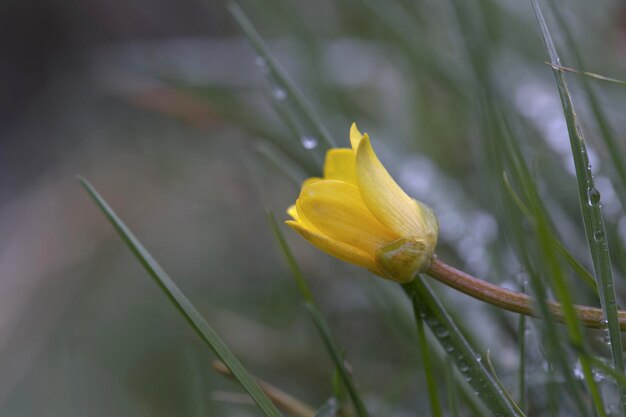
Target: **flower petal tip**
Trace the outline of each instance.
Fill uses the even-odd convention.
[[[359,130],[356,124],[357,123],[353,123],[350,130],[350,139],[351,145],[355,153],[357,149],[363,135],[362,134]]]

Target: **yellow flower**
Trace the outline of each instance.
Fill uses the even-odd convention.
[[[376,156],[367,134],[362,134],[353,123],[350,133],[351,149],[345,148],[330,149],[326,155],[323,178],[309,178],[303,184],[297,202],[286,211],[294,219],[285,222],[319,249],[344,261],[361,266],[380,276],[399,282],[410,282],[418,272],[428,269],[436,245],[439,227],[437,218],[429,207],[409,197],[392,178]]]

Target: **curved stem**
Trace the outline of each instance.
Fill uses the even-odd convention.
[[[526,294],[512,291],[477,278],[454,268],[434,257],[426,273],[444,284],[472,297],[505,310],[538,318],[538,314],[533,305],[534,299]],[[575,305],[574,307],[583,325],[590,328],[604,328],[603,323],[605,319],[603,310],[595,307]],[[547,305],[555,319],[560,322],[564,322],[564,315],[561,305],[554,301],[547,301]],[[619,310],[618,317],[621,331],[626,331],[626,311]]]

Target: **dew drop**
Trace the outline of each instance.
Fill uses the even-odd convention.
[[[449,331],[444,327],[438,327],[435,329],[435,333],[438,338],[445,338],[449,336]]]
[[[598,228],[593,231],[593,237],[596,242],[600,241],[602,240],[604,236],[604,232],[602,228]]]
[[[318,144],[318,140],[315,138],[311,136],[302,136],[301,138],[301,142],[304,148],[307,149],[312,149],[316,148]]]
[[[434,326],[438,324],[438,320],[436,318],[432,317],[428,317],[426,320],[426,323],[430,326]]]
[[[470,382],[472,379],[473,378],[469,375],[465,375],[464,378],[467,382]]]
[[[599,204],[600,200],[600,194],[598,190],[594,187],[590,187],[587,192],[589,205],[595,205]]]
[[[260,69],[261,69],[263,73],[268,73],[269,71],[269,67],[267,61],[264,57],[260,56],[257,56],[254,61],[256,66]]]
[[[481,362],[482,360],[482,358],[480,354],[475,354],[475,358],[477,362]]]
[[[445,348],[446,352],[451,353],[454,351],[454,346],[452,345],[446,345]]]
[[[594,370],[593,373],[593,378],[595,382],[600,382],[604,380],[605,378],[605,376],[601,373]]]
[[[275,87],[277,88],[274,88],[272,93],[274,98],[279,101],[285,100],[287,98],[287,94],[285,90],[279,87]]]
[[[458,367],[461,373],[464,373],[468,371],[469,369],[468,365],[465,362],[461,361],[460,363],[459,361]]]
[[[584,379],[584,375],[580,361],[577,361],[574,367],[573,372],[575,378],[579,380],[583,380]]]

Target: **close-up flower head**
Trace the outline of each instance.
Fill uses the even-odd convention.
[[[351,148],[335,148],[327,151],[323,169],[323,178],[309,178],[303,183],[298,200],[287,210],[293,220],[287,221],[288,225],[321,250],[344,261],[363,267],[380,276],[399,282],[410,282],[418,272],[428,269],[437,241],[439,225],[436,216],[429,207],[407,195],[393,179],[375,154],[368,134],[362,134],[354,123],[350,130]]]

